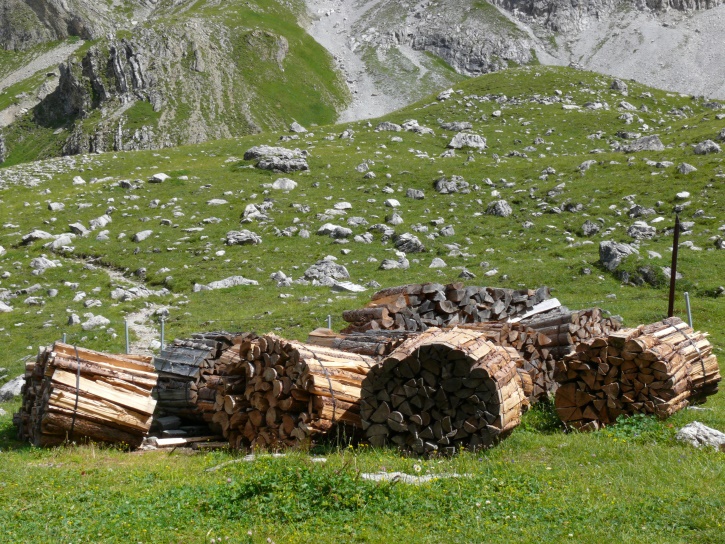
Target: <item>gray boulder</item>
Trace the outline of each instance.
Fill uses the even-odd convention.
[[[440,178],[434,182],[434,188],[438,193],[443,194],[461,193],[465,194],[470,192],[470,187],[469,183],[465,181],[463,177],[454,175],[449,179],[444,177]]]
[[[225,289],[240,286],[258,285],[258,281],[245,278],[241,276],[233,276],[225,279],[212,282],[206,285],[196,283],[193,287],[193,291],[196,292],[212,290]]]
[[[377,124],[376,131],[385,131],[400,132],[404,129],[400,125],[386,121]]]
[[[342,265],[340,265],[330,258],[326,258],[317,262],[306,270],[304,274],[305,279],[310,280],[320,280],[324,278],[329,278],[335,280],[343,280],[351,278],[347,269]]]
[[[693,446],[698,448],[702,446],[711,446],[725,451],[725,433],[719,431],[706,426],[699,422],[692,422],[679,430],[676,435],[676,439],[688,443]]]
[[[297,133],[307,133],[308,131],[307,129],[295,121],[291,124],[289,128],[290,132]]]
[[[149,183],[162,183],[171,177],[164,173],[157,173],[150,177],[149,181],[148,179]]]
[[[14,310],[13,309],[13,308],[4,302],[0,300],[0,313],[8,313]]]
[[[626,95],[628,92],[628,87],[626,83],[620,79],[616,78],[612,81],[610,87],[613,91],[614,90],[621,92],[621,93]]]
[[[678,165],[677,169],[680,174],[688,174],[697,171],[697,168],[687,163],[680,163],[682,164]]]
[[[588,237],[598,233],[601,228],[598,224],[588,220],[581,226],[581,231],[583,235]]]
[[[406,192],[406,196],[413,199],[417,200],[421,200],[425,198],[425,196],[424,191],[416,189],[409,188]]]
[[[396,249],[405,253],[414,253],[425,252],[426,250],[425,246],[420,241],[417,237],[410,233],[405,233],[401,235],[395,235],[393,239]]]
[[[482,136],[465,132],[460,132],[455,135],[449,143],[447,147],[451,149],[461,149],[465,148],[484,149],[486,148],[486,139]]]
[[[440,258],[434,258],[431,263],[429,267],[430,268],[443,268],[447,267],[447,264]]]
[[[35,229],[21,238],[21,245],[28,245],[34,242],[39,240],[50,239],[54,238],[53,234],[37,229]]]
[[[580,172],[584,173],[585,172],[590,169],[593,165],[597,164],[597,161],[593,160],[587,160],[580,164],[578,168]]]
[[[627,229],[627,234],[634,239],[639,240],[649,239],[653,238],[656,234],[656,228],[647,224],[646,222],[642,221],[637,221]]]
[[[87,236],[90,232],[81,222],[77,222],[69,225],[69,228],[72,233],[81,236]]]
[[[278,190],[294,190],[297,186],[297,182],[288,178],[279,178],[272,183],[272,188]]]
[[[300,158],[286,159],[274,156],[269,158],[262,159],[255,165],[259,169],[286,173],[290,173],[298,171],[305,171],[309,170],[309,166],[305,158]]]
[[[332,286],[332,290],[338,292],[344,292],[357,293],[366,291],[366,287],[350,282],[343,282],[335,281]]]
[[[106,326],[110,324],[110,320],[101,315],[85,314],[85,317],[87,317],[87,320],[81,324],[82,330],[89,331],[101,327]]]
[[[48,210],[55,212],[62,211],[65,209],[65,204],[56,202],[52,202],[48,204]]]
[[[318,229],[317,234],[320,235],[327,235],[334,239],[342,239],[347,238],[352,235],[352,230],[348,228],[336,225],[330,223],[326,223]]]
[[[472,129],[472,124],[469,122],[449,122],[445,123],[441,123],[440,126],[442,129],[455,132],[459,132],[466,131]]]
[[[628,244],[624,244],[611,241],[602,241],[599,248],[600,261],[605,268],[610,271],[614,271],[622,262],[627,256],[634,254],[638,254],[637,250]]]
[[[139,232],[134,235],[132,240],[137,243],[145,240],[150,237],[153,233],[153,231],[151,230],[146,230]]]
[[[304,158],[308,155],[306,151],[302,151],[298,149],[291,150],[286,148],[263,145],[253,147],[247,150],[244,155],[244,160],[248,160],[265,159],[275,157],[281,159],[293,159]]]
[[[25,381],[24,375],[20,375],[3,385],[0,389],[0,402],[6,402],[11,400],[21,395],[22,386],[24,385]]]
[[[4,256],[6,253],[6,249],[2,246],[0,244],[0,257]]]
[[[725,128],[723,128],[719,134],[717,138],[717,139],[721,141],[725,141]]]
[[[390,259],[386,259],[382,261],[379,267],[380,270],[389,270],[396,269],[407,270],[410,266],[408,259],[403,256],[396,260]]]
[[[622,150],[626,153],[630,153],[644,151],[663,151],[665,148],[661,141],[657,135],[652,135],[650,136],[646,136],[632,141],[627,145],[622,147]]]
[[[229,231],[226,236],[226,245],[257,245],[262,243],[262,238],[254,232],[245,229],[240,231]]]
[[[501,217],[509,217],[513,212],[511,207],[506,200],[499,200],[498,201],[494,201],[488,204],[486,214]]]
[[[713,153],[719,153],[722,151],[720,146],[712,140],[707,140],[700,143],[695,146],[694,151],[695,155],[705,155]]]

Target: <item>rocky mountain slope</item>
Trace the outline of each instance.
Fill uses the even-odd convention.
[[[89,40],[59,67],[54,92],[39,94],[33,108],[21,108],[19,115],[7,120],[4,135],[8,163],[59,154],[137,149],[156,149],[251,133],[286,126],[294,120],[307,124],[330,122],[347,99],[347,91],[334,70],[330,56],[297,23],[304,6],[295,3],[220,1],[127,2],[96,10],[97,4],[80,0],[74,3],[30,2],[25,4],[37,17],[29,27],[42,29],[35,33],[9,32],[6,25],[3,36],[5,46],[28,47],[39,41],[64,38],[68,33]],[[17,89],[11,87],[4,92],[11,103]],[[30,88],[24,94],[37,92]]]
[[[530,63],[576,65],[624,78],[631,78],[677,92],[725,98],[725,7],[720,0],[493,0],[467,0],[407,2],[396,0],[362,0],[354,3],[337,0],[254,1],[128,0],[100,4],[86,0],[0,0],[0,94],[0,146],[6,165],[54,155],[113,150],[154,149],[240,135],[289,125],[294,119],[304,125],[353,120],[383,115],[468,77]],[[11,69],[29,63],[46,59],[47,67],[32,74]],[[63,54],[71,56],[55,68]],[[60,49],[52,46],[65,39]]]

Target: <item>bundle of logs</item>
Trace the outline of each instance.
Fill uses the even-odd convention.
[[[191,339],[177,339],[163,349],[154,359],[154,365],[159,377],[154,396],[157,400],[157,417],[176,416],[186,422],[200,422],[204,417],[204,413],[214,413],[214,392],[210,395],[202,378],[214,372],[214,367],[222,352],[233,344],[235,335],[227,333],[212,333],[194,334]]]
[[[678,318],[669,318],[661,322],[632,329],[626,329],[580,343],[575,351],[557,364],[556,378],[562,383],[556,393],[555,405],[561,420],[574,429],[594,430],[615,422],[620,415],[653,414],[665,418],[693,402],[700,402],[717,391],[720,378],[719,368],[706,334],[696,332]]]
[[[489,446],[518,425],[526,398],[517,379],[516,362],[508,351],[487,341],[484,332],[454,328],[446,330],[433,328],[408,340],[368,373],[362,384],[360,414],[367,439],[374,446],[394,445],[419,454],[453,454],[461,447],[473,450]]]
[[[56,446],[68,441],[82,442],[89,439],[94,441],[125,444],[135,447],[141,444],[151,425],[156,402],[152,397],[152,391],[158,381],[150,357],[110,355],[68,345],[59,342],[40,353],[36,361],[26,363],[25,384],[22,391],[23,403],[14,418],[20,438],[40,447]]]
[[[519,366],[529,375],[532,384],[529,400],[533,403],[546,397],[556,391],[558,384],[554,378],[555,362],[572,352],[578,342],[605,335],[620,328],[619,322],[611,318],[605,318],[598,308],[576,311],[561,308],[546,314],[515,323],[492,321],[461,325],[458,327],[478,331],[485,335],[486,339],[498,346],[514,348],[518,353]],[[328,329],[318,329],[309,334],[308,343],[326,346],[350,352],[368,355],[381,360],[392,352],[404,341],[421,333],[406,331],[371,330],[366,332],[336,333]]]
[[[372,301],[366,308],[343,312],[343,319],[350,324],[343,332],[363,332],[371,330],[391,330],[424,331],[431,327],[451,327],[463,323],[506,320],[512,317],[523,315],[537,304],[549,298],[549,291],[547,287],[542,287],[536,290],[518,290],[481,287],[465,287],[461,282],[445,285],[433,283],[398,286],[381,290],[372,296]]]
[[[372,358],[325,347],[284,340],[273,335],[248,335],[241,343],[225,351],[215,369],[217,374],[206,378],[206,385],[215,389],[215,412],[212,418],[213,429],[221,432],[234,448],[249,447],[271,448],[300,445],[319,439],[336,429],[343,430],[349,438],[361,427],[359,411],[360,388],[363,379],[375,362]]]

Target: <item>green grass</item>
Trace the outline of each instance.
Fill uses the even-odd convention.
[[[663,318],[667,307],[667,288],[627,286],[598,266],[598,243],[605,239],[628,241],[627,195],[664,218],[654,239],[641,242],[640,255],[625,266],[669,265],[671,238],[662,231],[673,223],[677,192],[687,190],[693,196],[681,219],[695,222],[693,233],[683,236],[704,251],[680,250],[677,315],[684,316],[683,289],[691,293],[695,328],[709,332],[717,356],[723,358],[725,308],[714,294],[723,281],[725,251],[715,251],[712,239],[725,222],[722,155],[695,156],[690,145],[716,136],[724,125],[697,100],[654,90],[629,81],[629,102],[650,111],[637,113],[660,136],[667,150],[627,155],[610,151],[608,143],[619,130],[641,130],[618,119],[620,95],[609,90],[608,77],[564,68],[538,66],[512,70],[458,83],[463,92],[442,103],[431,97],[385,118],[396,123],[412,118],[436,131],[436,136],[375,132],[363,121],[339,127],[315,127],[315,134],[290,143],[309,150],[310,172],[290,175],[300,186],[287,195],[264,187],[280,176],[250,168],[240,157],[253,145],[277,143],[280,132],[157,151],[76,157],[73,168],[56,161],[0,170],[41,180],[34,188],[15,183],[0,192],[4,223],[18,226],[0,228],[0,243],[7,251],[0,268],[13,274],[0,287],[15,291],[40,282],[44,307],[25,306],[23,295],[10,301],[15,311],[0,315],[1,363],[13,376],[22,371],[22,358],[67,333],[70,341],[92,348],[122,351],[122,318],[147,302],[168,305],[167,339],[214,329],[271,331],[300,340],[332,314],[333,328],[342,329],[341,311],[365,305],[372,291],[357,295],[336,295],[327,288],[297,285],[279,290],[268,276],[279,269],[297,279],[311,263],[334,254],[359,284],[375,279],[384,286],[423,281],[454,282],[464,266],[479,276],[468,284],[510,287],[549,285],[555,296],[572,309],[598,306],[621,316],[631,326]],[[673,432],[693,419],[725,431],[725,400],[718,393],[700,411],[686,410],[663,422],[637,418],[593,434],[564,434],[546,404],[529,412],[510,438],[483,454],[422,462],[388,451],[320,449],[328,464],[314,466],[305,452],[280,460],[239,463],[209,474],[203,470],[236,457],[232,452],[190,456],[173,453],[131,454],[89,447],[40,451],[15,443],[9,414],[0,418],[1,485],[0,533],[8,541],[36,541],[49,534],[59,541],[208,541],[229,536],[231,541],[320,542],[387,542],[403,536],[409,541],[504,542],[721,542],[725,459],[722,454],[676,444]],[[88,256],[129,276],[144,265],[150,286],[169,285],[173,296],[116,304],[107,299],[112,285],[102,267],[90,270],[77,261],[58,255],[64,266],[32,277],[29,260],[49,251],[39,243],[19,247],[19,237],[35,227],[61,234],[73,220],[87,223],[113,206],[110,241],[100,242],[93,236],[74,240],[75,256]],[[455,227],[455,237],[430,239],[418,232],[428,252],[412,256],[409,271],[377,271],[380,261],[393,256],[391,243],[340,244],[314,233],[324,221],[316,217],[341,199],[353,204],[351,212],[330,222],[343,225],[351,215],[382,223],[391,210],[382,204],[390,197],[400,200],[401,233],[439,218]],[[453,134],[440,129],[436,120],[470,122],[489,142],[486,151],[439,158]],[[357,471],[401,470],[414,475],[416,464],[423,472],[471,475],[412,487],[388,484],[374,485],[356,478]],[[87,332],[66,325],[68,314],[88,311],[109,317],[112,329]],[[610,110],[565,111],[560,104],[543,105],[531,98],[553,96],[556,88],[578,105],[597,100],[609,102]],[[238,274],[259,281],[259,286],[193,293],[192,286]],[[432,189],[436,178],[455,174],[480,187],[469,194],[439,195]],[[270,223],[238,224],[245,205],[274,199]],[[226,247],[224,233],[242,227],[258,233],[264,240],[260,246]],[[89,298],[101,298],[103,307],[86,310],[63,281],[80,281]],[[115,184],[119,179],[144,180],[160,171],[174,179],[125,191]],[[505,197],[515,212],[509,219],[483,215],[489,201]],[[699,170],[688,176],[647,165],[647,160],[691,163]],[[587,217],[615,230],[586,239],[577,234]],[[584,204],[582,213],[537,213],[568,202]],[[311,238],[275,236],[275,232],[294,225],[311,231]],[[377,178],[365,179],[354,167],[369,158]],[[131,243],[132,234],[149,228],[155,233],[143,243]],[[407,188],[424,189],[426,198],[416,202],[405,197]],[[74,175],[110,181],[72,186]],[[450,266],[437,272],[427,266],[438,255]],[[46,201],[66,202],[66,211],[50,213]],[[456,242],[466,255],[452,257],[444,245]],[[353,142],[335,137],[348,126],[356,132]],[[588,159],[600,161],[582,175],[577,166]],[[686,119],[668,114],[672,108],[691,108]],[[207,206],[211,198],[226,198],[226,206]],[[485,278],[482,260],[499,273]],[[494,99],[502,94],[520,101],[499,104]],[[293,203],[309,204],[310,212],[295,211]],[[42,294],[51,287],[60,290],[55,299]],[[525,152],[538,136],[546,141]],[[540,179],[548,166],[558,173]],[[659,252],[663,259],[649,258],[647,250]],[[601,129],[603,139],[586,138]],[[529,158],[507,155],[515,150]]]

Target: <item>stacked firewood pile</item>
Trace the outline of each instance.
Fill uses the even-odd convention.
[[[321,346],[315,346],[287,340],[271,335],[250,335],[239,344],[227,350],[222,356],[224,368],[217,364],[217,373],[213,379],[206,378],[207,386],[216,388],[215,412],[212,421],[213,427],[221,431],[233,447],[238,448],[246,446],[267,448],[294,446],[316,440],[334,429],[344,429],[349,436],[361,427],[359,411],[360,388],[363,379],[375,362],[372,358]]]
[[[14,420],[21,440],[29,440],[34,446],[45,447],[59,445],[67,441],[83,441],[89,439],[102,442],[123,443],[135,447],[141,444],[151,425],[156,402],[151,394],[158,380],[150,357],[110,355],[68,345],[59,342],[39,354],[36,361],[26,364],[25,384],[22,391],[23,403]]]
[[[212,374],[216,363],[224,350],[233,344],[235,335],[227,333],[204,333],[194,335],[189,339],[177,339],[163,349],[154,359],[154,365],[159,377],[154,396],[157,400],[157,417],[176,416],[183,421],[201,421],[206,413],[214,413],[214,397],[212,392],[211,399],[202,377]]]
[[[434,328],[407,341],[381,363],[370,371],[363,382],[360,414],[367,439],[374,446],[392,444],[419,454],[443,453],[452,454],[460,448],[475,449],[489,446],[518,425],[526,399],[517,379],[516,364],[508,351],[487,341],[484,333],[472,330],[455,329],[443,330]]]
[[[433,283],[400,286],[381,290],[372,296],[372,301],[366,308],[343,312],[343,319],[350,324],[343,332],[363,332],[371,330],[391,330],[424,331],[431,327],[451,327],[463,323],[506,320],[512,317],[521,316],[541,302],[549,298],[549,290],[545,286],[535,290],[518,290],[481,287],[465,287],[461,282],[445,285]]]
[[[696,332],[678,318],[670,318],[661,322],[632,329],[626,329],[580,343],[573,354],[568,355],[557,364],[556,378],[562,383],[556,393],[555,405],[560,418],[570,427],[585,430],[594,430],[615,422],[619,415],[652,414],[665,418],[693,402],[700,402],[717,391],[720,378],[719,368],[706,334]]]

